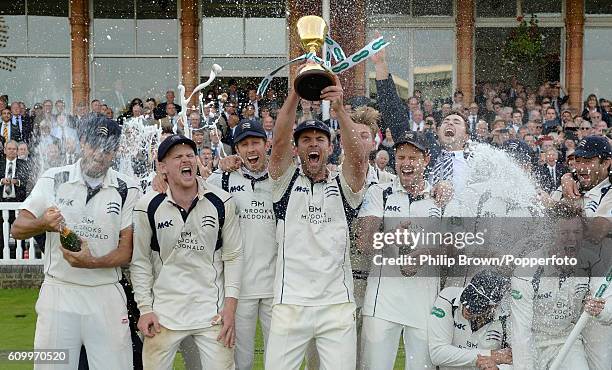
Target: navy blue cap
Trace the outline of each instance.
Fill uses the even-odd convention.
[[[294,131],[293,135],[296,146],[301,132],[308,130],[318,130],[324,132],[331,141],[331,133],[330,129],[326,124],[321,121],[317,120],[306,120],[298,125]]]
[[[235,145],[244,139],[248,137],[257,137],[267,139],[267,135],[261,123],[257,121],[253,120],[243,120],[235,128],[233,141]]]
[[[158,149],[158,161],[162,161],[163,159],[173,146],[180,144],[187,144],[193,149],[194,153],[197,153],[197,147],[194,141],[182,135],[175,134],[168,137],[162,141]]]
[[[611,158],[612,156],[612,149],[609,143],[607,138],[603,136],[587,136],[580,141],[576,147],[574,153],[575,157],[591,158],[596,157],[600,157],[604,159]]]
[[[121,128],[117,122],[100,115],[91,115],[82,123],[83,131],[84,129],[83,135],[85,142],[94,147],[104,147],[110,150],[116,150],[120,142]]]
[[[409,144],[414,146],[418,149],[423,152],[428,152],[429,148],[428,142],[424,134],[419,132],[413,131],[407,131],[397,140],[395,142],[393,148],[396,149],[401,145],[405,144]]]
[[[472,314],[478,315],[484,313],[490,308],[499,304],[504,296],[510,285],[509,279],[497,273],[487,270],[479,272],[473,277],[468,285],[463,291],[460,297],[460,301],[469,311]]]

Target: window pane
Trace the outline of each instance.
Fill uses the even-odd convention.
[[[242,0],[202,0],[202,17],[243,17],[244,11],[244,6]]]
[[[454,44],[455,38],[454,32],[449,29],[436,30],[430,29],[431,30],[414,29],[414,35],[413,40],[427,40],[427,42],[418,42],[414,43],[413,67],[414,90],[420,90],[425,98],[437,102],[452,96],[453,78],[453,63],[455,52]]]
[[[25,15],[25,0],[5,0],[1,2],[0,9],[0,15]]]
[[[410,0],[399,0],[395,1],[383,0],[368,0],[367,6],[367,10],[368,14],[374,15],[389,14],[393,14],[410,15]]]
[[[561,13],[562,9],[562,2],[558,0],[523,0],[523,6],[522,10],[525,15],[536,13]]]
[[[412,8],[413,16],[453,16],[453,0],[435,0],[421,1],[417,0],[412,2]]]
[[[612,69],[612,50],[609,46],[612,38],[612,29],[608,28],[586,28],[584,36],[584,54],[583,70],[589,72],[583,74],[583,100],[588,94],[592,93],[596,94],[598,98],[603,97],[608,99],[612,97],[612,75],[609,73]]]
[[[136,0],[137,10],[137,19],[177,19],[177,0],[162,0],[152,1],[140,0]]]
[[[408,73],[410,60],[409,50],[408,46],[410,42],[410,34],[408,29],[383,29],[380,34],[395,47],[388,47],[385,51],[390,73],[392,72],[399,96],[405,99],[408,98],[409,92],[408,85],[409,77]],[[371,93],[375,92],[375,71],[373,63],[368,60],[367,67],[369,84]],[[369,31],[367,40],[374,39],[374,31]]]
[[[68,4],[68,0],[28,0],[28,15],[50,16],[61,17],[68,17],[69,8]]]
[[[244,41],[243,18],[202,18],[202,31],[203,55],[210,54],[244,54]]]
[[[178,55],[178,22],[176,19],[166,20],[159,20],[137,20],[137,54],[151,54],[174,55]]]
[[[99,54],[134,54],[135,34],[135,21],[132,19],[94,19],[94,30],[93,34],[94,48],[94,53]]]
[[[69,19],[65,17],[39,16],[28,16],[28,49],[30,53],[70,54],[70,40]],[[54,30],[50,33],[48,30]]]
[[[286,22],[285,18],[248,18],[245,20],[246,46],[245,54],[286,54]]]
[[[493,17],[497,18],[504,17],[515,17],[517,12],[517,0],[476,0],[476,13],[478,17]]]
[[[3,16],[5,26],[7,32],[4,39],[6,43],[5,47],[0,48],[0,54],[21,53],[26,53],[27,34],[26,29],[27,29],[26,22],[26,16],[18,15],[14,16]]]
[[[222,57],[220,58],[202,58],[202,62],[200,68],[202,75],[207,77],[210,72],[211,66],[215,63],[219,65],[223,68],[223,76],[263,76],[270,72],[279,66],[287,62],[286,57],[269,58],[260,58],[250,57],[240,58]],[[286,68],[277,73],[275,77],[288,77],[288,69]],[[262,82],[260,78],[257,83]]]
[[[273,18],[285,18],[285,6],[286,2],[279,0],[247,0],[244,5],[245,7],[245,17]]]
[[[65,100],[67,107],[70,107],[70,98],[71,94],[70,89],[71,82],[70,59],[66,58],[17,58],[17,66],[14,70],[10,72],[0,69],[0,82],[2,80],[3,90],[9,94],[9,101],[17,100],[24,101],[26,105],[30,107],[37,102],[41,102],[46,98],[54,100],[61,99]]]
[[[115,19],[134,19],[134,1],[132,0],[113,1],[101,0],[94,0],[94,18]]]
[[[138,96],[143,100],[149,97],[155,97],[158,101],[169,88],[176,91],[179,81],[177,58],[96,58],[93,64],[94,82],[92,99],[97,98],[112,107],[115,112],[115,116],[119,115],[129,101]]]
[[[585,0],[585,6],[586,14],[612,14],[612,1],[608,0]]]

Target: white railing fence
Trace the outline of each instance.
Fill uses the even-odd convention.
[[[0,258],[0,265],[14,265],[37,264],[43,264],[43,260],[40,258],[36,258],[36,245],[33,237],[24,241],[14,239],[10,234],[9,211],[15,211],[15,216],[18,216],[21,203],[11,202],[0,202],[0,211],[2,215],[2,232],[3,238],[2,243],[2,258]],[[15,258],[11,258],[10,251],[12,245],[16,245]]]

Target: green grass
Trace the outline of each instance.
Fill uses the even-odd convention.
[[[36,314],[34,308],[36,300],[38,297],[38,291],[30,289],[0,289],[0,328],[2,328],[2,333],[0,336],[0,350],[17,349],[32,349],[33,345],[36,320]],[[255,348],[254,370],[263,370],[263,336],[258,324],[257,330]],[[19,370],[30,369],[33,367],[23,364],[13,364],[5,362],[0,362],[0,368],[3,370]],[[403,345],[400,345],[394,368],[396,370],[403,369],[404,359],[404,352]],[[174,370],[186,370],[180,352],[176,358],[174,364]]]

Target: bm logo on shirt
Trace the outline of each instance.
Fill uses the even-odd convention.
[[[158,223],[158,225],[157,229],[161,229],[163,228],[175,226],[173,224],[173,220],[166,220],[168,221],[163,221]]]

